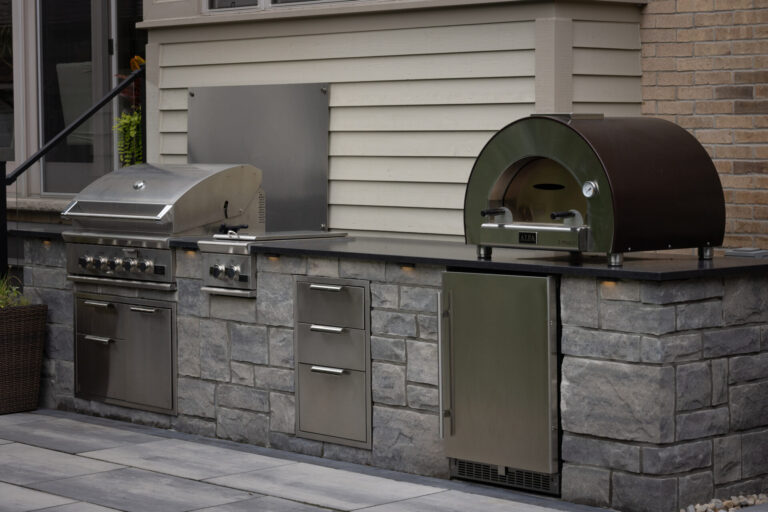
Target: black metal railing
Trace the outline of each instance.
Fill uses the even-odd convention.
[[[90,108],[62,130],[20,165],[10,174],[5,177],[5,183],[6,187],[15,183],[18,178],[45,155],[63,139],[69,135],[121,92],[145,74],[145,68],[143,66],[134,71]],[[8,271],[8,242],[7,219],[7,191],[3,190],[0,196],[0,276],[5,276]],[[145,110],[146,98],[146,79],[140,90],[141,97],[140,104],[142,111],[142,148],[146,155],[146,114]],[[0,170],[5,176],[6,166],[6,161],[0,161]]]

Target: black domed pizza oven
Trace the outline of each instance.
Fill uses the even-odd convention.
[[[467,244],[478,244],[478,258],[490,259],[492,247],[531,248],[607,254],[611,265],[621,265],[626,252],[699,247],[699,256],[704,259],[712,258],[713,248],[722,244],[725,224],[725,209],[723,192],[715,167],[705,150],[691,134],[671,122],[649,117],[605,118],[600,115],[575,115],[536,115],[513,122],[496,133],[483,149],[476,160],[467,185],[464,209],[465,236]]]

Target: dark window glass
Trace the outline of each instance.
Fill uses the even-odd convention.
[[[233,8],[255,6],[259,6],[259,0],[209,0],[209,9],[220,9]]]
[[[14,139],[13,92],[13,68],[11,0],[0,0],[0,159],[6,161],[14,159],[13,144]]]
[[[112,88],[116,80],[130,72],[130,59],[135,55],[144,56],[145,32],[135,30],[135,23],[141,20],[142,3],[131,0],[119,0],[114,3],[98,0],[40,0],[40,12],[41,130],[43,141],[47,142],[89,109]],[[76,193],[92,181],[115,168],[115,139],[113,128],[117,115],[135,102],[135,91],[127,91],[116,102],[108,104],[50,151],[43,161],[43,192]],[[117,27],[117,34],[110,33],[113,25]]]

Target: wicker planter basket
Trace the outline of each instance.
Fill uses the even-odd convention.
[[[37,409],[41,372],[42,358],[46,332],[47,305],[26,305],[0,308],[0,414],[4,414]]]

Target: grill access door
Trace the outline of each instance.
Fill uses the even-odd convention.
[[[453,476],[487,481],[553,493],[558,493],[557,396],[555,303],[554,278],[546,277],[446,272],[443,276],[441,379],[444,436],[446,453],[452,460]]]

